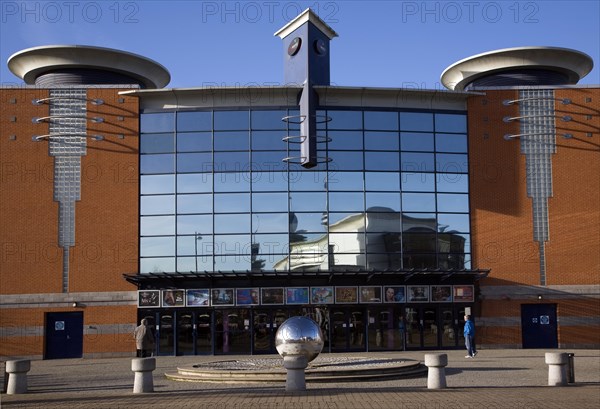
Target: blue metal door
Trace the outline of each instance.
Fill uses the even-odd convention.
[[[522,328],[522,340],[523,348],[558,348],[557,327],[556,304],[524,304],[521,306]]]
[[[55,313],[46,313],[45,347],[45,359],[55,359],[78,358],[82,358],[83,342],[83,312],[59,312]]]

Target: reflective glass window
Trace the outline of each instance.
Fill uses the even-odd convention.
[[[402,214],[397,212],[380,212],[376,209],[368,209],[366,216],[367,223],[366,230],[371,233],[374,232],[401,232],[401,220]]]
[[[214,253],[214,249],[213,236],[211,235],[197,234],[192,235],[177,236],[177,256],[191,256],[196,254],[200,256],[211,255]]]
[[[398,112],[388,112],[368,111],[364,111],[364,128],[370,130],[398,130]]]
[[[435,253],[436,249],[436,233],[434,232],[429,233],[423,232],[407,232],[405,231],[403,235],[403,252],[426,253]],[[422,267],[430,267],[426,265]],[[415,266],[413,263],[413,267]]]
[[[152,174],[169,173],[173,173],[175,168],[175,155],[171,154],[154,154],[150,155],[140,155],[140,174]]]
[[[433,114],[429,113],[409,112],[400,112],[400,129],[407,131],[433,131]]]
[[[255,247],[253,250],[257,252],[260,255],[267,255],[266,259],[270,261],[280,260],[283,257],[280,255],[287,253],[289,247],[288,240],[289,236],[286,234],[252,234],[252,242]]]
[[[252,193],[252,212],[287,212],[288,208],[288,195],[285,191],[280,193]]]
[[[253,172],[251,175],[251,186],[252,191],[286,191],[288,186],[288,182],[287,180],[288,176],[287,172]]]
[[[214,258],[214,269],[222,271],[245,271],[251,269],[251,255],[238,255],[234,256],[222,255],[215,255]]]
[[[175,255],[175,239],[172,235],[168,237],[142,237],[140,240],[140,257],[150,257],[173,256]]]
[[[398,191],[400,184],[400,174],[397,172],[365,172],[366,191]]]
[[[329,164],[329,169],[340,170],[363,170],[363,152],[361,151],[353,152],[355,151],[330,151],[329,156],[332,160]]]
[[[401,177],[402,183],[402,191],[405,192],[413,191],[420,192],[431,192],[435,191],[435,174],[431,173],[413,172],[403,172]]]
[[[207,193],[212,192],[213,180],[213,175],[208,173],[200,173],[196,174],[177,174],[177,193]]]
[[[283,130],[279,130],[277,131],[252,131],[251,136],[251,144],[253,150],[274,150],[285,151],[287,147],[286,142],[282,140],[286,136],[286,132]]]
[[[279,130],[286,129],[286,123],[281,119],[288,115],[286,110],[267,110],[263,111],[257,110],[252,110],[251,113],[251,121],[252,129],[259,129],[264,130],[275,129]]]
[[[212,151],[212,132],[192,132],[188,133],[177,133],[177,151],[180,152],[205,151],[208,152]]]
[[[212,112],[208,111],[195,111],[191,112],[177,112],[177,132],[186,131],[210,131],[212,128]]]
[[[468,193],[468,175],[455,173],[451,174],[443,173],[439,173],[436,175],[437,185],[437,192],[453,192]]]
[[[208,172],[212,171],[212,153],[208,152],[206,153],[181,153],[177,154],[177,171],[182,173],[193,172]]]
[[[212,212],[213,206],[213,196],[210,194],[182,194],[177,196],[177,212],[181,214],[198,213],[208,213]]]
[[[449,134],[437,133],[435,137],[436,141],[436,152],[444,152],[467,153],[467,135],[463,134]]]
[[[323,213],[292,213],[290,216],[290,233],[315,232],[325,232],[325,227],[324,223],[327,221]]]
[[[233,172],[231,173],[218,173],[214,175],[214,192],[250,192],[250,173],[245,173]]]
[[[377,208],[377,211],[389,211],[400,212],[400,193],[367,192],[366,197],[366,209],[372,209]]]
[[[468,212],[469,208],[468,195],[464,194],[445,194],[441,193],[437,195],[438,205],[438,211],[443,212]]]
[[[158,113],[142,114],[140,118],[140,133],[151,133],[170,132],[174,132],[175,112],[165,112],[163,113]]]
[[[167,257],[163,258],[140,258],[140,273],[143,274],[153,273],[170,272],[175,272],[175,257]]]
[[[212,215],[177,215],[177,234],[211,234],[212,232],[213,220]]]
[[[215,172],[235,172],[246,171],[250,170],[249,152],[214,152],[214,166]]]
[[[400,156],[398,152],[365,152],[365,170],[384,170],[391,171],[400,169]]]
[[[329,149],[350,150],[361,150],[363,147],[363,135],[362,131],[329,131],[327,135],[332,140],[328,142]]]
[[[362,253],[364,246],[364,232],[355,232],[353,233],[329,233],[329,243],[333,246],[334,252],[339,253]],[[341,264],[347,264],[345,263],[338,263]],[[354,263],[350,265],[356,265]]]
[[[214,217],[214,228],[215,234],[220,233],[250,233],[251,218],[250,214],[216,214]]]
[[[249,135],[248,131],[231,131],[227,132],[214,132],[214,151],[245,151],[249,150]]]
[[[171,193],[175,193],[175,175],[142,175],[140,178],[140,194],[152,194]]]
[[[402,193],[402,209],[407,212],[412,211],[433,212],[436,210],[435,201],[435,194],[429,193]]]
[[[304,170],[293,171],[288,174],[290,186],[290,190],[295,191],[324,191],[325,187],[328,183],[327,181],[329,177],[327,172],[308,170],[302,169]],[[335,173],[336,176],[338,173]]]
[[[173,214],[175,213],[175,195],[159,195],[157,196],[142,196],[140,199],[140,215],[146,215]]]
[[[274,151],[270,152],[262,151],[252,151],[252,158],[251,167],[253,172],[261,172],[282,171],[287,169],[287,165],[282,159],[286,157],[287,153],[283,151]]]
[[[436,215],[432,213],[403,213],[403,222],[402,227],[403,231],[421,231],[426,230],[435,231],[437,227]]]
[[[251,238],[250,234],[224,234],[222,235],[215,235],[214,240],[214,254],[251,254]]]
[[[177,272],[188,273],[186,272],[195,271],[199,272],[204,271],[213,271],[213,256],[200,256],[196,257],[177,257]]]
[[[174,152],[174,135],[171,133],[163,133],[159,134],[142,134],[140,137],[140,153],[146,154],[147,153],[167,153]]]
[[[402,171],[415,172],[433,172],[435,169],[434,153],[425,153],[405,152],[401,152],[401,167]]]
[[[401,149],[404,151],[423,151],[430,152],[434,151],[434,138],[433,134],[429,133],[420,133],[402,132],[400,137],[401,143]]]
[[[438,172],[457,173],[468,173],[468,159],[466,154],[453,154],[437,153],[436,156],[436,164]]]
[[[290,211],[326,211],[327,197],[325,192],[290,192]]]
[[[329,211],[364,211],[364,194],[361,192],[329,192]]]
[[[365,222],[364,213],[360,212],[351,212],[353,213],[345,212],[343,213],[329,212],[327,218],[331,231],[342,232],[364,231],[365,227]]]
[[[332,119],[327,125],[328,129],[362,129],[362,111],[336,111],[328,110],[327,115]]]
[[[159,235],[171,235],[175,234],[175,216],[144,216],[140,218],[140,233],[142,236]]]
[[[399,150],[400,141],[399,132],[384,132],[366,131],[364,135],[365,143],[365,149],[370,150],[378,150],[395,151]]]
[[[342,190],[347,191],[362,191],[364,183],[364,177],[362,172],[331,172],[328,176],[326,183],[327,189],[330,191],[338,191]]]
[[[215,213],[229,213],[250,212],[250,193],[215,193],[214,198],[214,207]]]
[[[246,110],[242,111],[214,111],[214,130],[245,130],[249,129],[249,111]]]
[[[438,213],[438,230],[442,231],[470,232],[469,221],[469,214],[452,214]]]
[[[288,213],[258,213],[252,215],[252,229],[253,233],[287,233],[288,231],[289,217]]]
[[[467,124],[466,115],[462,114],[447,114],[435,113],[435,128],[436,132],[467,133]]]

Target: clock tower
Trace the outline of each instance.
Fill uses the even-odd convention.
[[[307,168],[315,167],[319,161],[317,154],[317,147],[316,124],[325,120],[325,118],[316,118],[316,108],[318,104],[317,95],[313,88],[314,85],[330,85],[330,55],[329,50],[330,40],[337,36],[336,32],[318,17],[311,9],[307,9],[275,34],[283,40],[284,50],[284,78],[286,85],[295,85],[302,86],[300,101],[300,117],[286,118],[288,121],[300,123],[301,133],[296,142],[300,143],[301,150],[299,158],[289,158]]]

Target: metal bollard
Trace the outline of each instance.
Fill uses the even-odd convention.
[[[568,359],[567,382],[570,383],[575,383],[575,377],[574,358],[575,354],[573,353],[568,353]]]

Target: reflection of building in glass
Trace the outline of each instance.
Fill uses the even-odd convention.
[[[354,268],[358,267],[377,270],[401,269],[405,268],[436,269],[465,269],[465,237],[457,232],[443,231],[434,217],[415,217],[392,211],[388,208],[369,208],[366,213],[351,214],[328,226],[328,232],[313,241],[301,240],[290,245],[291,254],[273,265],[276,270],[286,270],[289,265],[290,270],[302,269],[317,270]],[[388,232],[384,231],[395,226],[402,232]]]

